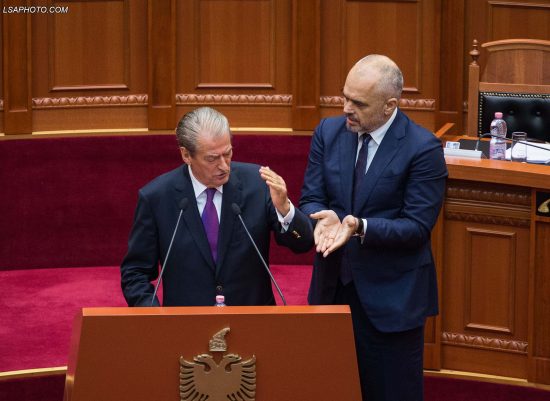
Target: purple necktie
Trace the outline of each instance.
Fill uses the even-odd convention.
[[[217,259],[217,247],[219,227],[219,223],[217,211],[215,206],[213,202],[214,195],[216,192],[216,188],[207,188],[205,192],[206,192],[207,198],[206,204],[202,214],[202,219],[205,230],[212,254],[214,261],[218,260]]]

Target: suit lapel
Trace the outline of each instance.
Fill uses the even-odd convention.
[[[376,183],[383,172],[388,165],[396,155],[401,145],[400,140],[405,136],[404,123],[400,110],[398,112],[396,118],[386,133],[372,161],[362,182],[359,190],[361,191],[360,202],[356,207],[358,211],[362,210],[368,202],[370,196],[375,187]]]
[[[340,178],[342,198],[344,207],[347,213],[351,213],[352,207],[352,199],[353,181],[358,140],[357,134],[350,131],[344,128],[338,135],[338,139],[340,167]]]
[[[242,186],[236,171],[232,171],[229,180],[223,187],[223,194],[222,207],[220,221],[220,228],[218,240],[218,256],[216,266],[216,277],[218,275],[227,253],[234,229],[234,224],[241,224],[236,222],[237,218],[232,209],[232,204],[235,203],[242,208],[241,202],[242,194]]]
[[[215,267],[209,244],[200,215],[199,216],[195,195],[191,181],[187,164],[183,168],[183,176],[181,182],[178,182],[175,187],[176,192],[179,194],[176,198],[177,202],[184,198],[188,198],[188,205],[184,210],[182,215],[188,229],[188,234],[192,237],[204,259],[207,263],[210,269],[214,271]]]

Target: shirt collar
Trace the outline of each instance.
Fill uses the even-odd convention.
[[[397,112],[397,108],[395,108],[391,116],[387,122],[383,124],[383,125],[372,132],[370,134],[372,138],[377,145],[381,145],[380,144],[385,136],[389,128],[395,119],[396,117]],[[359,137],[365,132],[363,131],[362,131],[358,133],[358,137]]]
[[[194,191],[196,199],[197,198],[208,188],[198,180],[193,174],[191,166],[189,166],[189,172]],[[216,188],[219,192],[223,194],[223,186],[220,186]]]

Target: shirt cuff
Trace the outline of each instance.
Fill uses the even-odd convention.
[[[295,215],[295,209],[291,201],[289,199],[290,209],[286,216],[282,216],[282,214],[276,209],[277,216],[282,228],[281,232],[286,232],[288,229]]]
[[[363,232],[360,236],[360,240],[361,244],[363,244],[367,228],[367,219],[362,219],[363,223]]]

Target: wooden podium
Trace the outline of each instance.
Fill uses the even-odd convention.
[[[253,400],[264,401],[301,400],[361,400],[350,310],[348,306],[255,306],[247,307],[85,308],[75,318],[65,386],[65,401],[207,400]],[[239,374],[242,386],[235,398],[220,396],[227,386],[215,378]],[[226,345],[226,351],[211,351],[212,346],[221,343]],[[209,398],[203,397],[205,389],[209,392]]]

